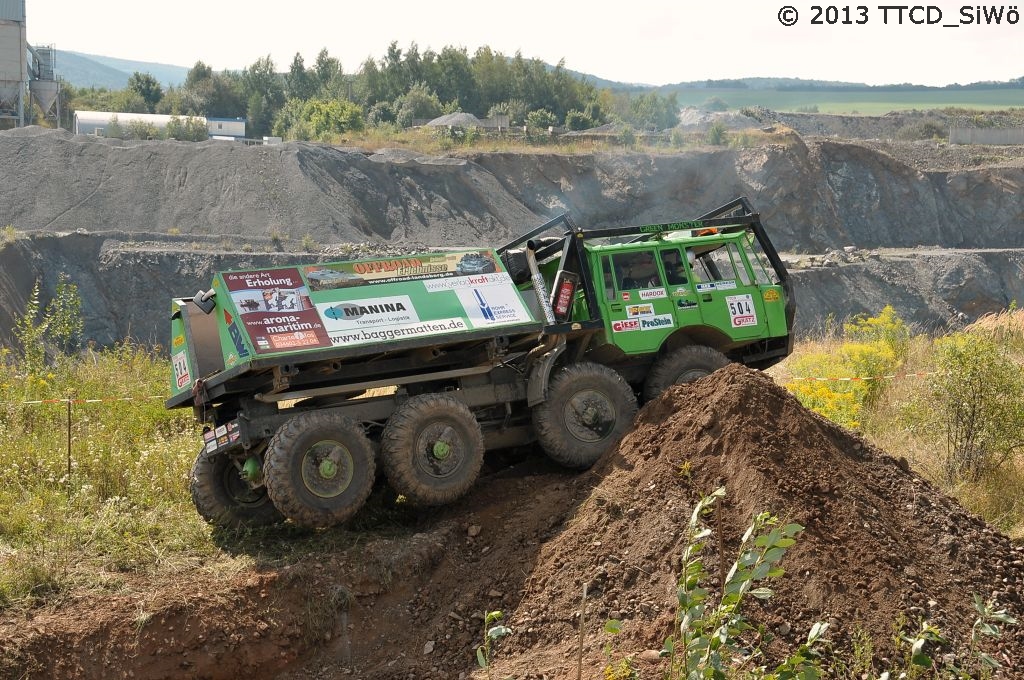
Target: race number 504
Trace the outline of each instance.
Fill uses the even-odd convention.
[[[731,321],[731,327],[736,328],[757,325],[757,318],[751,294],[743,295],[727,296],[726,300],[729,310]]]

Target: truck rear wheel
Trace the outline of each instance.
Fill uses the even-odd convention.
[[[622,376],[606,366],[589,362],[582,362],[568,366],[556,374],[550,382],[547,399],[534,407],[532,415],[535,432],[542,447],[553,460],[566,467],[585,469],[590,467],[628,431],[637,412],[637,401],[632,389]]]
[[[264,473],[266,486],[273,502],[287,518],[300,525],[311,527],[329,527],[348,520],[362,507],[371,492],[375,478],[375,459],[373,446],[357,422],[328,412],[307,412],[295,416],[283,424],[272,438],[265,454]]]
[[[269,498],[265,487],[254,489],[242,478],[239,471],[226,455],[209,456],[203,448],[192,466],[189,482],[190,492],[195,507],[204,520],[216,526],[229,529],[270,525],[281,522],[284,518]]]
[[[477,479],[484,457],[484,441],[481,429],[474,415],[466,405],[452,397],[441,394],[423,394],[410,399],[397,408],[384,428],[381,440],[381,462],[388,480],[393,489],[416,505],[438,505],[453,501],[467,492]]]
[[[731,363],[722,353],[709,347],[700,345],[691,345],[677,348],[657,359],[649,372],[644,384],[643,393],[645,401],[653,400],[672,385],[692,382],[711,373]]]

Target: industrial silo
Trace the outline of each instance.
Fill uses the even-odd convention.
[[[31,96],[42,112],[44,117],[57,119],[59,108],[56,104],[60,90],[60,85],[55,75],[55,62],[56,50],[51,46],[37,46],[29,48],[33,59],[31,67],[31,78],[29,82],[29,88]]]
[[[25,17],[25,0],[0,0],[0,119],[13,119],[19,127],[24,124],[25,108],[25,96],[28,78],[27,47]]]

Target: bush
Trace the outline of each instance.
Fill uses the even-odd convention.
[[[710,126],[706,134],[705,139],[708,144],[715,146],[719,146],[725,144],[726,140],[726,127],[721,121],[715,120]]]
[[[896,133],[896,137],[901,140],[910,141],[918,140],[945,139],[948,135],[948,130],[935,122],[929,121],[925,121],[903,126]]]
[[[976,482],[997,470],[1010,460],[1024,444],[1020,423],[1024,415],[1024,380],[1019,367],[995,341],[983,334],[962,332],[935,341],[937,372],[930,382],[930,395],[939,423],[946,435],[946,447],[943,469],[947,482],[952,483],[963,481]]]
[[[864,314],[856,315],[843,326],[845,336],[852,340],[872,343],[877,342],[887,346],[897,360],[901,362],[906,360],[910,348],[911,334],[909,328],[897,314],[891,305],[886,305],[876,317],[869,317]]]
[[[569,130],[578,131],[586,130],[595,127],[594,121],[584,113],[576,110],[571,110],[566,113],[565,120],[565,125]]]
[[[547,130],[549,127],[558,126],[558,119],[554,114],[546,109],[538,109],[528,113],[526,119],[527,126],[532,129]]]
[[[719,97],[714,96],[707,99],[702,103],[700,108],[707,111],[725,111],[729,109],[729,105]]]
[[[636,135],[634,129],[629,125],[624,125],[620,132],[619,131],[618,140],[619,144],[625,147],[630,148],[634,147],[636,143]]]

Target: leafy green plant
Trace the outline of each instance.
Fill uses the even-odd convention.
[[[709,127],[705,137],[706,143],[713,146],[720,146],[726,144],[726,126],[720,121],[716,119]]]
[[[844,335],[851,340],[871,343],[878,342],[888,347],[898,362],[906,361],[909,352],[912,336],[910,330],[891,305],[885,305],[877,316],[870,317],[864,314],[856,315],[848,322],[843,325]]]
[[[634,147],[637,142],[636,132],[631,125],[624,125],[619,132],[617,140],[619,144],[625,147],[630,148]]]
[[[678,606],[675,623],[675,633],[666,640],[662,654],[670,659],[668,677],[672,680],[710,679],[724,680],[736,666],[746,665],[761,655],[760,650],[747,644],[741,637],[752,628],[741,615],[741,606],[747,594],[763,600],[772,596],[772,590],[763,586],[755,587],[759,582],[780,577],[785,571],[777,565],[804,527],[794,523],[780,525],[778,518],[765,511],[757,515],[742,537],[739,555],[729,570],[717,603],[711,597],[711,592],[702,585],[708,577],[701,553],[712,530],[702,526],[702,518],[711,512],[713,504],[726,494],[723,486],[697,502],[688,524],[686,547],[682,556],[683,570],[677,585]],[[776,680],[811,679],[820,677],[820,662],[817,647],[829,625],[817,622],[812,628],[805,643],[787,659],[770,672],[763,666],[754,668],[752,677]]]
[[[485,670],[489,680],[492,676],[490,671],[493,660],[494,644],[504,637],[512,633],[511,628],[503,625],[494,625],[503,618],[503,612],[497,610],[485,612],[483,623],[483,636],[482,643],[476,647],[476,658],[479,666]]]
[[[1002,347],[985,334],[961,332],[936,340],[934,347],[937,360],[937,370],[930,382],[930,394],[934,408],[946,437],[943,471],[947,482],[977,481],[998,469],[1012,459],[1024,444],[1019,425],[1024,415],[1024,378],[1017,363],[1010,358]]]
[[[316,241],[311,234],[307,233],[302,238],[301,243],[302,249],[306,252],[313,252],[319,249],[319,245]]]
[[[639,680],[640,675],[631,657],[626,656],[616,661],[614,657],[614,649],[610,640],[603,646],[603,652],[608,662],[603,669],[603,680]],[[604,632],[612,637],[622,632],[622,622],[617,619],[609,619],[604,626]]]

